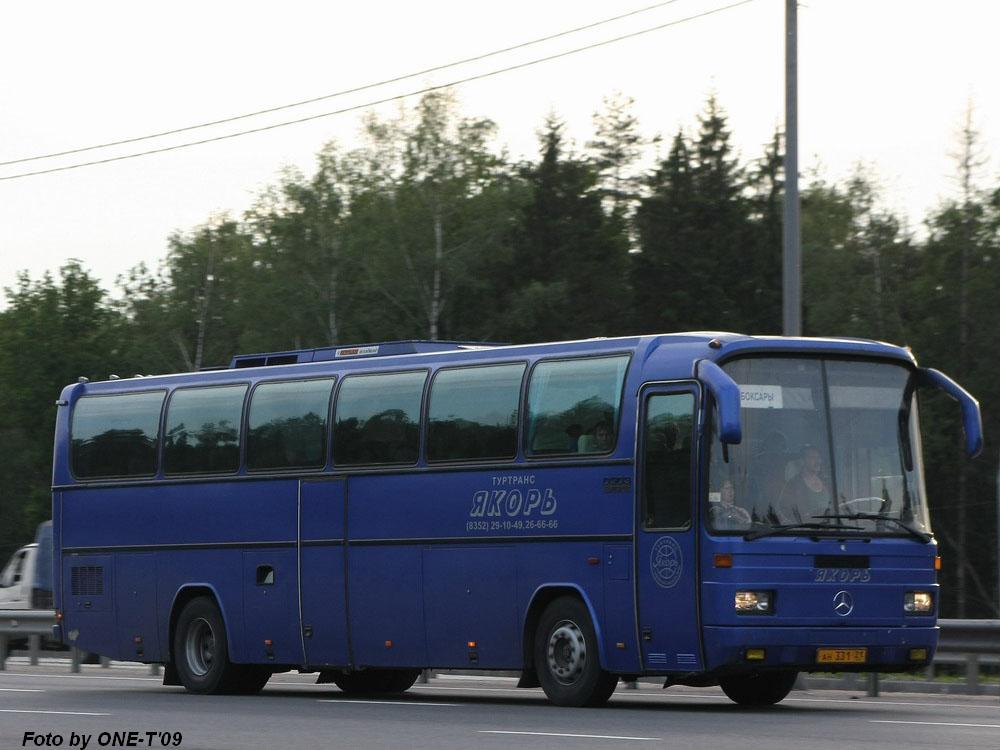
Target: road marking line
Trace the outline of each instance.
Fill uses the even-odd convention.
[[[522,731],[492,730],[476,730],[480,733],[507,735],[522,735],[571,738],[618,740],[641,741],[661,741],[663,738],[655,737],[619,736],[603,735],[544,732]]]
[[[817,702],[863,704],[867,704],[883,706],[911,706],[945,708],[981,708],[995,711],[997,706],[990,704],[956,704],[912,701],[868,700],[861,699],[803,698],[786,698],[783,702],[795,701],[800,702]]]
[[[538,693],[542,692],[540,688],[500,688],[474,687],[470,686],[466,687],[437,686],[423,685],[415,685],[410,690],[432,690],[455,691],[459,692],[468,691],[501,692],[507,692],[525,694]]]
[[[7,688],[0,688],[0,692],[30,692],[34,693],[45,692],[41,689],[29,689]]]
[[[870,720],[870,723],[903,724],[914,725],[937,726],[960,727],[987,728],[995,728],[1000,729],[1000,724],[981,724],[963,723],[941,722],[908,721],[898,720]]]
[[[133,681],[151,681],[159,683],[162,682],[162,678],[122,677],[95,675],[57,674],[38,674],[7,672],[3,672],[0,677],[50,678],[61,679],[91,679],[110,680]]]
[[[53,715],[95,716],[110,716],[113,714],[107,713],[81,712],[67,711],[32,710],[0,709],[0,713],[40,714]]]
[[[421,701],[420,702],[414,701],[398,700],[394,701],[386,700],[369,700],[347,699],[320,699],[316,702],[329,703],[373,704],[388,705],[411,706],[458,706],[462,704],[450,703],[440,703]]]

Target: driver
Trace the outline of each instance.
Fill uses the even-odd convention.
[[[799,473],[786,482],[778,501],[777,512],[781,523],[799,523],[811,521],[812,517],[823,514],[832,505],[832,497],[828,484],[821,474],[822,462],[820,451],[815,446],[806,446],[803,451],[802,467]]]

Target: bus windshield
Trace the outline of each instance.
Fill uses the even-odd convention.
[[[706,520],[711,531],[743,533],[749,538],[783,532],[816,535],[907,535],[929,540],[930,528],[924,490],[916,402],[910,369],[886,362],[808,358],[746,357],[722,366],[740,387],[742,443],[724,447],[719,440],[717,420],[712,422]]]

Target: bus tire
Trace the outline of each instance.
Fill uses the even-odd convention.
[[[747,706],[769,706],[780,702],[788,695],[794,685],[798,675],[798,671],[775,671],[771,672],[757,672],[749,674],[720,678],[720,685],[723,691],[731,700],[740,705]]]
[[[562,596],[551,602],[542,613],[535,633],[534,646],[534,660],[539,681],[548,699],[556,705],[574,707],[599,707],[607,702],[617,685],[618,677],[601,669],[596,633],[587,609],[581,600],[572,596]]]
[[[193,599],[184,606],[178,618],[174,635],[173,654],[178,677],[182,685],[190,692],[201,694],[215,694],[239,692],[246,672],[229,660],[227,635],[219,608],[211,598],[203,596]]]
[[[254,665],[232,665],[235,671],[235,675],[232,692],[243,695],[251,695],[259,693],[268,682],[272,674],[271,670],[266,667]]]
[[[420,670],[403,670],[369,669],[363,671],[334,673],[331,677],[332,681],[344,692],[349,694],[378,695],[402,693],[409,689],[416,681],[420,674]]]

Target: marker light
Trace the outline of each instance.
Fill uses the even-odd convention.
[[[767,591],[737,591],[735,594],[734,603],[735,609],[738,614],[771,614],[773,611],[773,592]]]
[[[904,611],[908,614],[926,614],[933,611],[933,598],[931,593],[927,592],[907,592],[904,597]]]

